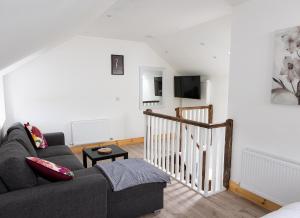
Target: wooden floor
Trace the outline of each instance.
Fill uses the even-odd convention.
[[[223,192],[210,197],[206,198],[201,197],[200,195],[181,184],[173,180],[164,191],[164,208],[157,214],[150,214],[142,217],[145,218],[153,218],[151,217],[160,218],[247,218],[260,217],[266,214],[267,211],[259,207],[248,201],[241,198],[230,192]],[[143,145],[129,145],[127,146],[122,146],[129,154],[129,158],[143,158]]]

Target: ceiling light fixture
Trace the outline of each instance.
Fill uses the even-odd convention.
[[[111,18],[113,16],[111,14],[107,14],[106,16],[107,18]]]
[[[152,39],[155,37],[152,35],[145,35],[145,38]]]
[[[203,42],[200,43],[201,46],[205,46],[205,43]]]

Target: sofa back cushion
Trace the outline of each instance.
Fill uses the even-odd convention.
[[[26,162],[26,157],[30,156],[26,149],[19,142],[15,141],[10,141],[2,145],[0,149],[0,178],[8,190],[11,191],[19,189],[27,188],[35,186],[37,183],[37,178],[35,174],[30,167]]]
[[[33,146],[31,141],[24,127],[21,123],[17,123],[10,127],[7,132],[7,141],[9,142],[13,141],[17,141],[24,146],[24,147],[28,152],[30,155],[27,156],[37,156],[37,153],[34,147]]]

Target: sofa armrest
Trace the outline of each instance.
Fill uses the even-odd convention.
[[[107,184],[103,176],[95,174],[73,179],[69,181],[52,183],[44,185],[36,186],[32,188],[24,189],[6,193],[0,195],[0,218],[33,218],[37,217],[50,218],[62,218],[66,217],[79,218],[85,217],[94,218],[105,218],[107,215]]]
[[[49,133],[43,134],[49,146],[58,145],[65,145],[65,140],[64,133],[62,132],[57,132],[55,133]]]

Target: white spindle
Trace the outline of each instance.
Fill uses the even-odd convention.
[[[176,134],[175,132],[176,140],[175,150],[176,154],[175,159],[176,159],[175,170],[175,178],[179,179],[179,155],[180,139],[181,124],[182,125],[180,122],[177,122],[175,123],[176,127]]]
[[[155,117],[151,116],[151,137],[150,141],[151,139],[150,146],[150,164],[151,162],[153,165],[154,161],[153,163],[154,157],[154,142],[155,138],[154,140],[155,135],[154,130],[155,132]]]
[[[170,165],[169,167],[170,163],[169,159],[170,157],[170,145],[171,129],[171,121],[167,120],[166,119],[167,123],[167,128],[166,133],[167,137],[167,141],[166,156],[166,170],[169,174]]]
[[[192,120],[195,121],[197,121],[197,110],[192,110],[193,112],[193,116]]]
[[[205,116],[204,121],[204,123],[208,123],[208,110],[206,108],[204,111]]]
[[[210,136],[211,130],[209,129],[210,130],[206,130],[206,152],[205,169],[205,174],[204,189],[204,193],[207,197],[209,188],[210,172],[210,159],[211,153]]]
[[[150,161],[150,149],[151,143],[150,145],[151,141],[151,116],[146,116],[147,131],[146,135],[147,141],[147,147],[146,149],[148,150],[144,150],[146,154],[146,160],[149,161]],[[145,138],[144,140],[146,140]]]
[[[181,148],[180,169],[181,167],[180,172],[180,179],[183,183],[184,179],[184,173],[185,157],[185,151],[186,141],[187,143],[186,138],[186,131],[185,126],[187,125],[183,124],[182,127],[182,133]]]
[[[189,125],[187,125],[187,136],[186,153],[186,162],[185,160],[186,165],[185,180],[186,184],[189,184],[190,171],[191,155],[191,126]]]
[[[160,118],[155,117],[155,127],[154,142],[154,165],[157,166],[157,156],[158,150],[157,152],[158,142],[158,119]]]
[[[192,175],[191,179],[192,183],[192,188],[195,189],[196,172],[196,167],[197,169],[196,164],[197,164],[196,161],[196,153],[198,142],[198,127],[195,127],[194,125],[193,132],[193,136],[192,153],[192,172],[191,176]]]
[[[215,192],[216,190],[216,166],[218,147],[218,141],[213,139],[217,139],[218,129],[214,129],[212,130],[211,131],[212,136],[211,143],[211,148],[212,158],[211,165],[212,171],[211,169],[212,174],[211,183],[212,191]]]
[[[162,146],[162,142],[161,142],[163,132],[162,134],[162,119],[159,119],[158,126],[159,124],[158,133],[158,152],[157,150],[158,156],[158,167],[161,168],[161,158],[162,150],[161,152],[162,148],[161,150]]]
[[[166,169],[165,165],[166,155],[165,156],[166,148],[166,133],[167,135],[166,126],[166,121],[165,119],[161,120],[163,121],[162,134],[162,169],[164,170]]]
[[[188,111],[186,110],[184,110],[183,115],[184,119],[188,119]]]
[[[196,110],[195,111],[195,121],[200,122],[199,113],[200,110],[198,109]]]
[[[203,176],[202,178],[203,166],[203,132],[204,134],[203,128],[200,127],[198,133],[199,131],[199,135],[198,139],[199,143],[198,158],[199,156],[198,163],[198,191],[199,193],[202,189],[202,182]]]
[[[174,147],[175,141],[174,143],[175,139],[175,124],[177,123],[173,122],[172,121],[171,127],[172,125],[171,138],[171,175],[175,174],[174,173]]]
[[[204,111],[202,110],[200,110],[199,115],[199,122],[203,122]]]

